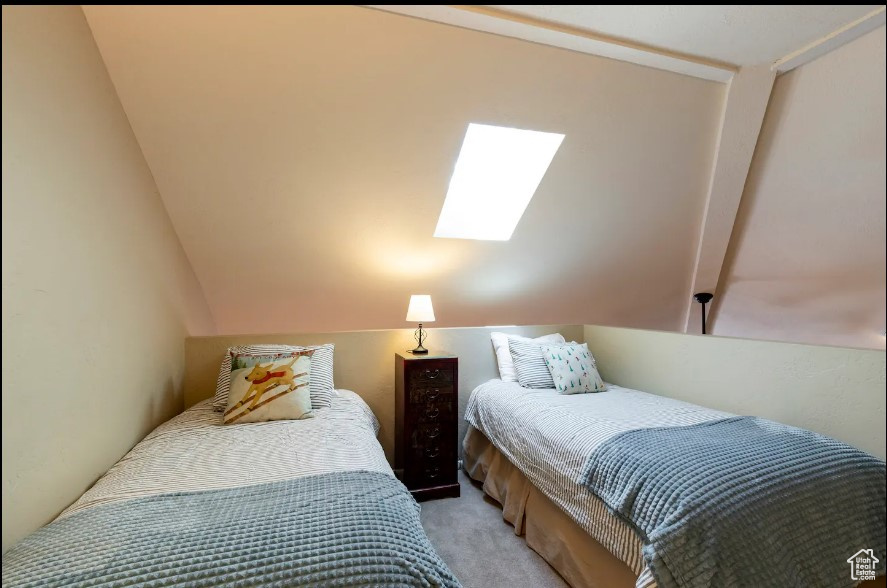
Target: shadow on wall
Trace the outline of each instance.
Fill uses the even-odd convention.
[[[884,197],[887,154],[887,80],[885,76],[885,30],[884,26],[776,79],[740,205],[712,311],[714,334],[862,348],[885,349],[885,305],[887,277],[887,201]]]
[[[141,430],[148,432],[154,429],[158,423],[163,423],[178,414],[174,407],[181,406],[183,399],[183,387],[177,388],[174,380],[171,376],[167,377],[162,387],[162,392],[151,396],[151,401],[150,410],[142,411],[143,416],[142,421]]]

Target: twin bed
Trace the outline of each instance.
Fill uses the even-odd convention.
[[[603,502],[579,484],[586,456],[607,438],[635,427],[689,425],[722,417],[724,413],[612,385],[607,393],[560,395],[551,390],[522,388],[517,382],[493,380],[476,388],[469,401],[465,417],[470,426],[463,445],[466,467],[470,477],[485,483],[485,489],[502,504],[517,505],[519,510],[505,509],[517,532],[522,532],[525,518],[531,546],[552,558],[557,555],[562,565],[554,567],[574,586],[616,585],[613,580],[624,585],[627,579],[641,587],[654,583],[643,561],[641,539],[627,524],[609,511]],[[531,492],[535,494],[531,505],[548,500],[565,514],[550,527],[555,536],[566,531],[571,539],[578,534],[568,526],[571,521],[613,555],[590,560],[574,545],[538,544],[534,531],[538,529],[536,513],[525,506]],[[549,504],[543,504],[542,518],[551,519]],[[602,572],[607,582],[602,584],[595,580]]]
[[[573,587],[672,586],[855,586],[847,560],[859,549],[872,548],[876,554],[885,554],[884,462],[839,442],[805,431],[749,417],[740,417],[675,400],[611,385],[605,392],[565,395],[550,389],[534,389],[496,379],[477,387],[471,395],[464,416],[470,427],[462,445],[466,471],[503,507],[503,516]],[[776,444],[761,455],[754,451],[758,436]],[[653,436],[647,446],[630,445],[630,440]],[[646,454],[651,459],[632,470],[631,463]],[[650,494],[663,479],[669,487],[658,494]],[[709,472],[706,456],[720,457]],[[884,564],[875,566],[883,586]],[[646,524],[651,512],[660,518],[654,524]],[[738,441],[729,438],[739,427]]]
[[[201,402],[154,430],[55,521],[14,546],[3,557],[3,586],[259,586],[460,586],[436,553],[421,528],[418,505],[395,477],[376,438],[379,425],[368,406],[355,393],[339,389],[328,408],[316,410],[312,419],[224,425],[211,400]]]

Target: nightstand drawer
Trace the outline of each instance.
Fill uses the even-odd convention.
[[[439,448],[426,448],[421,455],[415,455],[412,461],[414,465],[412,471],[411,482],[421,484],[426,483],[432,485],[436,482],[453,482],[457,475],[457,462],[455,452],[451,450],[443,450]]]
[[[446,401],[437,401],[421,404],[411,405],[408,411],[412,416],[413,422],[417,424],[438,423],[448,423],[454,421],[456,418],[454,402]]]
[[[438,460],[428,460],[422,466],[419,472],[418,481],[428,483],[433,485],[436,482],[441,482],[450,483],[458,476],[457,465],[453,458],[448,461]]]
[[[444,456],[452,453],[445,445],[442,441],[437,443],[429,444],[422,448],[421,451],[417,452],[417,457],[426,462],[433,460],[439,460]]]
[[[455,391],[453,384],[443,384],[441,385],[417,385],[412,388],[409,393],[409,400],[410,404],[422,404],[430,402],[445,401],[449,402],[452,398]]]
[[[414,450],[432,446],[436,446],[441,443],[442,438],[448,433],[447,427],[442,426],[439,424],[425,424],[416,426],[413,431],[411,442],[411,446]]]
[[[449,366],[431,366],[427,367],[419,367],[410,371],[409,381],[411,386],[442,385],[447,384],[451,385],[454,382],[455,372],[453,368]]]
[[[455,457],[455,446],[450,438],[450,435],[440,435],[436,437],[428,437],[418,433],[412,444],[411,451],[411,457],[418,463],[429,460],[439,459],[449,456]]]

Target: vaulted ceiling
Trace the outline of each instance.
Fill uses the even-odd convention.
[[[88,19],[161,194],[207,298],[221,334],[402,327],[410,293],[432,294],[440,326],[595,321],[659,328],[677,328],[686,295],[725,89],[723,85],[613,61],[356,7],[249,8],[245,7],[87,7]],[[566,134],[566,138],[510,242],[493,242],[432,238],[464,132],[471,121]]]
[[[265,333],[402,327],[410,294],[432,294],[439,326],[586,322],[671,330],[696,329],[689,317],[693,287],[715,288],[773,80],[772,62],[809,44],[809,59],[883,23],[883,7],[685,7],[581,7],[551,6],[441,7],[429,6],[235,7],[85,6],[84,10],[124,108],[221,333]],[[473,122],[565,134],[565,139],[509,242],[438,239],[432,237],[466,127]]]

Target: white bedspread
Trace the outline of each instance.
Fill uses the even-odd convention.
[[[78,500],[62,513],[60,517],[100,504],[137,497],[173,492],[184,492],[244,486],[330,472],[362,470],[393,473],[376,438],[380,426],[371,410],[358,395],[350,391],[340,390],[331,407],[315,410],[315,418],[302,420],[223,425],[221,413],[213,411],[211,399],[199,403],[158,427],[119,461]]]
[[[726,413],[655,395],[611,385],[606,392],[569,395],[561,395],[554,390],[526,389],[517,384],[496,379],[481,385],[472,392],[465,413],[466,421],[481,432],[541,491],[587,532],[639,575],[638,586],[653,586],[653,578],[646,572],[641,550],[641,540],[631,528],[609,512],[602,502],[580,483],[584,462],[596,447],[616,434],[641,428],[689,425],[730,416]]]

